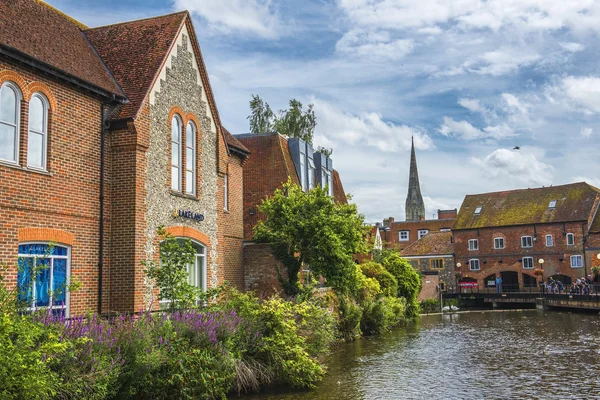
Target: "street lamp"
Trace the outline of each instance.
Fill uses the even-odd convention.
[[[539,266],[540,264],[541,276],[541,283],[544,284],[544,277],[543,268],[544,260],[545,259],[541,258],[538,260]]]

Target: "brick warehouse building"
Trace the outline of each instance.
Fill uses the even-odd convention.
[[[161,224],[174,236],[192,239],[198,256],[190,269],[190,282],[202,287],[213,287],[227,280],[243,288],[242,244],[243,232],[242,215],[243,166],[249,151],[222,127],[190,15],[186,12],[90,29],[40,1],[17,0],[0,3],[2,26],[0,30],[0,252],[0,261],[14,267],[19,255],[24,267],[46,252],[51,241],[57,244],[45,261],[49,266],[47,272],[36,278],[30,298],[32,307],[51,306],[71,316],[91,311],[102,313],[140,310],[156,302],[156,290],[144,276],[141,261],[158,258],[156,230]],[[53,298],[47,291],[74,278],[83,284],[78,291]],[[9,284],[25,284],[28,276],[11,267],[8,274]]]
[[[476,282],[479,287],[494,286],[494,278],[502,276],[504,290],[514,290],[518,287],[536,287],[541,278],[533,274],[536,269],[543,270],[543,279],[553,277],[568,285],[575,278],[591,274],[591,268],[598,263],[597,255],[600,251],[600,215],[598,211],[600,202],[600,190],[583,182],[571,184],[531,189],[526,189],[466,196],[452,230],[457,265],[464,281]],[[541,258],[544,264],[538,263]]]

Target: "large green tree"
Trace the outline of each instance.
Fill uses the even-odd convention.
[[[259,208],[265,218],[254,227],[254,235],[257,240],[271,244],[276,255],[287,268],[287,279],[282,281],[286,294],[293,295],[299,291],[298,274],[302,265],[306,264],[315,275],[324,277],[328,285],[343,293],[356,288],[356,267],[351,256],[365,251],[365,239],[366,229],[363,225],[363,216],[359,214],[355,204],[337,204],[328,194],[326,189],[317,187],[307,192],[303,191],[299,186],[289,181],[271,197],[264,200]]]
[[[311,144],[312,144],[314,132],[317,122],[313,108],[313,104],[309,104],[306,110],[303,110],[303,106],[301,102],[295,99],[289,100],[289,109],[279,111],[278,115],[273,112],[268,103],[264,102],[258,95],[252,95],[250,103],[251,114],[246,118],[249,120],[251,133],[267,133],[276,131],[291,137],[299,138]]]

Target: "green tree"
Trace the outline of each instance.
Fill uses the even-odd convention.
[[[273,196],[264,200],[259,208],[265,218],[254,227],[255,239],[271,244],[275,254],[287,268],[287,280],[282,279],[282,283],[287,294],[294,295],[298,293],[298,273],[302,264],[307,264],[312,272],[317,276],[322,275],[329,285],[342,292],[355,289],[356,281],[356,267],[352,259],[353,254],[364,252],[366,229],[363,225],[363,216],[358,213],[355,204],[338,204],[327,194],[327,189],[318,187],[306,192],[289,180],[281,189],[276,190]]]
[[[160,261],[156,262],[153,260],[141,262],[145,268],[145,272],[149,278],[154,280],[160,291],[160,298],[170,301],[168,307],[170,311],[174,311],[178,309],[184,309],[192,307],[201,294],[200,289],[188,283],[188,278],[187,265],[194,262],[195,253],[190,240],[182,241],[175,238],[166,232],[163,227],[159,227],[157,233],[161,242],[159,247],[160,251]]]
[[[289,100],[289,110],[279,110],[279,115],[275,115],[271,109],[268,103],[264,102],[258,95],[252,95],[252,99],[250,103],[251,114],[247,117],[250,123],[250,129],[251,133],[266,133],[276,131],[291,137],[299,138],[312,145],[314,132],[317,122],[313,108],[313,104],[309,104],[306,110],[303,110],[303,106],[301,102],[295,99]],[[331,155],[331,149],[323,149]]]
[[[421,278],[418,272],[410,265],[408,261],[400,257],[400,256],[397,252],[393,252],[383,259],[382,265],[396,278],[398,286],[398,297],[404,297],[406,300],[406,316],[410,318],[415,317],[419,314],[419,309],[418,296],[422,288]]]

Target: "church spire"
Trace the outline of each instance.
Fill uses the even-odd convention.
[[[406,210],[406,221],[416,221],[425,219],[425,209],[423,200],[420,189],[414,143],[414,137],[412,137],[409,179],[409,184],[405,210]]]

